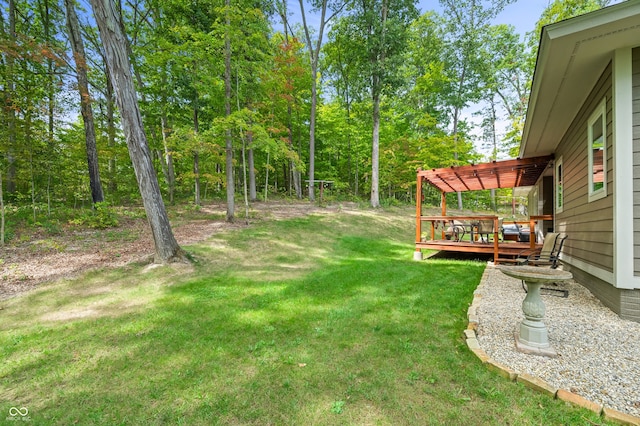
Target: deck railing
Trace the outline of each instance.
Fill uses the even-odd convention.
[[[496,258],[498,257],[501,220],[498,216],[486,215],[470,215],[468,216],[420,216],[417,221],[416,226],[416,245],[423,243],[423,223],[427,221],[428,235],[425,237],[430,241],[445,240],[448,234],[447,229],[455,224],[464,228],[465,237],[458,241],[462,243],[478,243],[476,236],[481,237],[478,231],[479,221],[493,221],[492,232],[487,233],[484,229],[481,235],[493,235],[493,250]],[[534,215],[529,217],[529,221],[516,221],[520,225],[529,225],[529,247],[533,250],[536,246],[536,222],[540,220],[553,220],[553,215]],[[436,230],[439,226],[441,228],[438,236]],[[455,233],[451,232],[452,238]],[[416,251],[421,249],[417,246]],[[466,241],[467,234],[469,239]],[[488,246],[485,242],[484,247]]]
[[[470,240],[472,235],[477,235],[478,226],[480,221],[486,221],[491,220],[494,222],[493,229],[497,231],[498,229],[498,216],[485,216],[423,216],[420,218],[421,222],[429,222],[428,227],[430,231],[429,236],[432,241],[437,239],[436,230],[437,228],[441,228],[440,233],[440,239],[445,239],[447,235],[447,229],[455,226],[464,228],[465,232],[465,236],[469,234],[469,241],[474,242]],[[419,233],[422,234],[422,229]],[[419,236],[422,240],[422,235]]]

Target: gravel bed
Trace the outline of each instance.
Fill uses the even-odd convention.
[[[523,317],[521,305],[525,295],[521,281],[507,276],[490,264],[476,293],[475,303],[479,320],[477,335],[480,346],[492,359],[509,367],[520,374],[527,373],[543,380],[555,387],[565,389],[598,403],[628,414],[640,417],[640,323],[620,319],[616,314],[606,307],[584,287],[572,281],[546,287],[568,291],[568,298],[558,297],[559,293],[542,290],[542,298],[546,306],[545,324],[547,325],[550,344],[559,356],[555,358],[524,354],[515,350],[514,335]]]

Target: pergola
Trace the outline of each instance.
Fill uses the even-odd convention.
[[[421,241],[422,224],[423,220],[431,222],[432,229],[431,234],[433,239],[433,227],[435,222],[446,218],[446,193],[503,188],[515,188],[535,185],[553,159],[553,155],[515,159],[478,164],[473,164],[426,170],[419,170],[417,174],[416,219],[416,251],[420,252],[420,248],[428,247],[461,251],[484,251],[493,252],[497,259],[500,249],[497,239],[497,226],[494,226],[496,237],[492,248],[476,244],[472,246],[465,246],[458,244],[453,247],[449,244],[426,242]],[[422,195],[423,181],[441,191],[442,217],[422,217]],[[451,219],[469,219],[478,220],[487,218],[483,216],[461,218],[447,217]],[[530,217],[531,222],[538,219],[549,219],[543,216]],[[531,239],[530,243],[533,248],[535,240]],[[496,224],[499,218],[494,217]]]
[[[488,163],[476,164],[418,171],[418,191],[419,195],[423,180],[440,190],[441,193],[458,192],[503,188],[511,188],[534,185],[552,160],[554,155],[546,156],[522,159],[518,158],[504,161],[495,161]]]

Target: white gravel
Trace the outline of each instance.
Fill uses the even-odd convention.
[[[568,298],[558,297],[556,292],[542,291],[542,297],[546,307],[545,323],[548,329],[550,344],[559,356],[555,358],[524,354],[515,349],[514,334],[523,318],[521,304],[526,295],[520,280],[508,277],[490,264],[476,293],[475,304],[479,321],[477,336],[480,346],[492,359],[509,367],[519,374],[527,373],[543,380],[555,387],[565,389],[598,403],[625,413],[640,417],[640,323],[623,320],[599,301],[584,287],[572,281],[546,287],[568,290]]]

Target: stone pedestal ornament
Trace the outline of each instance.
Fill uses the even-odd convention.
[[[543,301],[540,296],[540,288],[545,284],[572,279],[572,273],[562,270],[524,265],[526,266],[499,266],[498,268],[502,273],[525,282],[528,292],[522,304],[524,319],[520,324],[519,330],[515,336],[517,350],[522,352],[553,357],[557,355],[549,343],[547,327],[543,321],[546,309]]]

